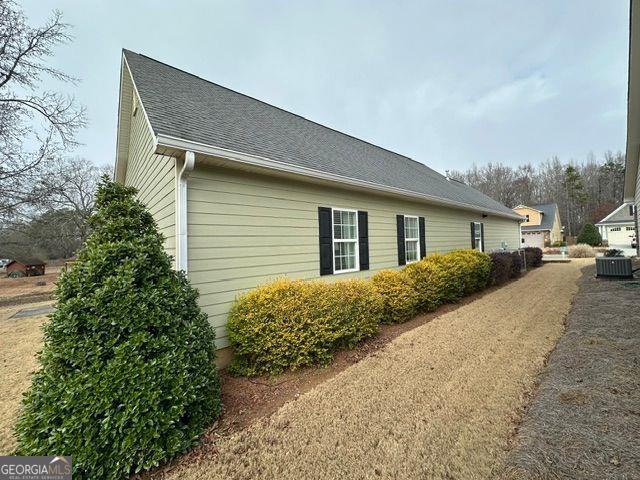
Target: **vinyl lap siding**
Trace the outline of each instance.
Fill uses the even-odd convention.
[[[165,249],[170,255],[175,256],[175,163],[172,157],[154,154],[154,142],[141,106],[139,106],[137,114],[131,117],[131,130],[125,184],[133,186],[139,190],[138,197],[148,208],[158,225],[159,231],[165,236]]]
[[[513,250],[519,246],[518,222],[494,217],[482,218],[481,214],[411,202],[344,189],[334,188],[219,168],[209,168],[199,165],[190,176],[188,190],[189,279],[200,292],[200,303],[216,330],[219,348],[228,345],[225,328],[227,314],[234,298],[240,293],[282,275],[297,279],[319,278],[318,206],[343,207],[367,211],[369,216],[370,270],[322,277],[327,280],[369,276],[380,269],[397,268],[396,214],[409,214],[426,217],[426,232],[427,254],[470,247],[470,221],[481,221],[485,223],[486,250],[499,249],[505,241]]]

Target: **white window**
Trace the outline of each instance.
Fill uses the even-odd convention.
[[[626,229],[628,231],[633,231],[635,230],[634,227],[630,226],[627,226]]]
[[[530,217],[527,213],[525,216],[525,223],[530,221]]]
[[[483,251],[482,239],[482,223],[480,222],[474,222],[474,239],[475,249],[481,251]]]
[[[420,257],[419,224],[418,216],[408,216],[404,215],[404,222],[405,246],[405,260],[407,264],[418,261]]]
[[[611,226],[610,231],[621,231],[621,227],[612,227]]]
[[[358,239],[357,210],[336,209],[332,209],[333,223],[333,241],[334,263],[334,273],[339,273],[350,272],[359,270]]]

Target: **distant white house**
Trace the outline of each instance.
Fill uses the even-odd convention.
[[[608,241],[609,245],[613,245],[631,247],[632,239],[636,235],[633,211],[633,203],[628,202],[621,205],[608,215],[597,223],[596,225],[599,230],[602,239]]]

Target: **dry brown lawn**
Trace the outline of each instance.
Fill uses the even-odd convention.
[[[5,298],[31,293],[45,292],[49,292],[53,290],[55,282],[58,278],[60,274],[58,268],[47,269],[46,275],[28,277],[10,278],[4,276],[0,278],[0,297]],[[39,286],[35,284],[45,281],[45,285]]]
[[[273,415],[244,430],[219,440],[216,454],[198,462],[166,469],[156,475],[184,479],[209,478],[239,479],[360,478],[493,478],[499,475],[519,417],[547,357],[563,331],[563,322],[569,310],[581,267],[593,259],[562,264],[550,264],[528,274],[523,278],[400,336],[384,348],[284,406]]]
[[[7,455],[16,446],[12,433],[14,425],[19,413],[22,395],[26,391],[30,384],[31,373],[37,369],[36,354],[42,346],[42,337],[41,326],[47,317],[43,315],[13,319],[9,318],[17,311],[26,308],[35,308],[51,304],[53,302],[42,302],[32,304],[0,308],[0,379],[2,386],[0,390],[0,443],[0,455]]]

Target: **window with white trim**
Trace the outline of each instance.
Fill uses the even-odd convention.
[[[476,250],[483,251],[482,239],[482,223],[480,222],[474,222],[474,240],[475,248]]]
[[[526,214],[525,217],[525,223],[530,221],[530,217],[529,214]]]
[[[355,271],[359,270],[358,247],[358,216],[356,210],[336,209],[332,209],[333,225],[333,241],[334,263],[334,273],[341,273]]]
[[[634,231],[635,229],[635,228],[631,226],[627,226],[626,229],[628,231]]]
[[[405,254],[405,259],[407,264],[418,261],[419,259],[420,246],[419,233],[419,220],[417,216],[409,216],[405,215],[404,218]]]
[[[612,227],[611,226],[610,231],[614,232],[612,231],[621,231],[621,227]]]

